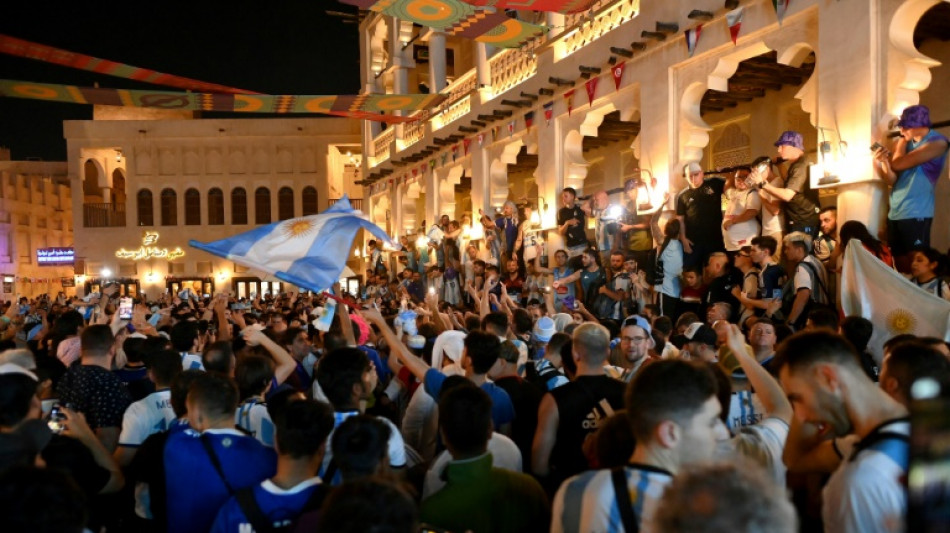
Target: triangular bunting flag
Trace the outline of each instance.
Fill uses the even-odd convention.
[[[413,177],[415,177],[418,173],[418,168],[413,168],[412,171]]]
[[[524,117],[525,125],[526,130],[530,130],[531,127],[533,123],[534,113],[534,111],[530,111],[526,113],[525,113]]]
[[[783,20],[789,6],[790,0],[772,0],[773,6],[775,10],[779,25],[781,26]]]
[[[514,119],[513,121],[508,122],[507,128],[508,130],[509,136],[510,138],[513,134],[515,123]]]
[[[589,99],[589,105],[593,106],[592,105],[593,101],[594,101],[599,77],[596,76],[585,82],[585,86]]]
[[[689,57],[692,57],[695,51],[702,29],[702,25],[701,24],[692,29],[686,30],[685,34]]]
[[[477,136],[478,145],[481,147],[482,145],[483,147],[484,137],[484,133],[479,133]]]
[[[500,127],[496,126],[491,129],[492,137],[492,142],[494,142],[498,139],[499,128]]]
[[[730,32],[732,41],[736,46],[744,11],[744,7],[740,7],[732,11],[731,11],[726,14],[726,19]]]
[[[553,116],[553,102],[549,102],[543,105],[544,112],[544,116],[546,121],[546,125],[549,125],[551,120]]]
[[[471,138],[465,138],[464,140],[463,138],[463,143],[464,155],[467,155],[468,153],[471,141]]]
[[[625,62],[621,62],[613,66],[611,70],[616,90],[619,90],[623,74],[625,67]]]
[[[569,116],[570,116],[573,108],[573,97],[575,92],[573,88],[572,90],[567,91],[564,95]]]
[[[446,164],[448,155],[448,152],[443,152],[441,155],[441,166],[443,166]]]
[[[454,162],[456,161],[458,149],[458,144],[454,144],[456,145],[453,145],[451,150],[452,160]]]
[[[430,159],[429,161],[429,165],[430,169],[434,169],[436,165],[436,163],[435,159]]]

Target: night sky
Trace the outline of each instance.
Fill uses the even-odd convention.
[[[0,33],[10,36],[170,74],[271,94],[356,94],[359,90],[358,27],[326,14],[326,10],[354,13],[356,9],[331,0],[317,0],[308,2],[214,2],[143,3],[84,2],[39,4],[6,2],[0,15]],[[64,161],[66,150],[61,121],[92,119],[92,106],[0,97],[0,146],[11,148],[13,160],[36,158],[51,161]],[[50,83],[135,89],[176,90],[0,54],[0,78]],[[234,116],[249,118],[250,114],[231,115],[206,113],[202,116],[212,118]]]

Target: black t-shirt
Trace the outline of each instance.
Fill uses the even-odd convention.
[[[517,376],[507,376],[495,380],[495,384],[508,393],[515,410],[515,419],[512,425],[512,439],[518,447],[522,454],[523,464],[531,465],[531,453],[533,440],[538,421],[538,409],[543,393],[537,386]]]
[[[572,218],[577,219],[579,223],[566,229],[565,239],[567,247],[574,247],[584,245],[588,243],[586,232],[586,216],[583,210],[576,205],[572,207],[562,207],[558,212],[557,222],[560,227]]]
[[[719,178],[710,178],[705,180],[701,186],[697,188],[685,190],[680,194],[677,200],[676,212],[677,216],[683,216],[686,224],[686,235],[691,241],[714,244],[721,247],[723,241],[721,225],[723,220],[722,211],[722,196],[724,188],[724,181]]]
[[[99,366],[91,365],[73,364],[66,372],[58,385],[57,392],[62,403],[72,405],[74,409],[84,414],[91,429],[110,427],[121,427],[123,415],[131,402],[131,396],[126,388],[115,374]]]
[[[816,220],[819,202],[818,191],[811,188],[808,176],[808,167],[804,157],[800,157],[789,166],[785,188],[796,192],[792,200],[786,203],[786,213],[789,223],[795,223],[805,225],[812,223]]]
[[[588,463],[582,449],[585,439],[594,433],[611,413],[606,412],[601,403],[604,399],[614,412],[624,407],[623,399],[625,383],[606,376],[579,376],[573,381],[550,391],[557,405],[559,420],[556,441],[549,461],[551,476],[550,481],[558,484],[566,478],[588,469]]]
[[[732,314],[729,321],[734,321],[738,316],[738,312],[740,308],[740,303],[732,293],[733,288],[737,286],[741,288],[741,276],[738,281],[735,275],[735,271],[731,270],[728,273],[713,280],[709,285],[705,296],[704,303],[703,314],[701,318],[705,319],[705,313],[712,304],[719,302],[726,302],[731,306]]]

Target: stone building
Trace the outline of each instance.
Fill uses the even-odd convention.
[[[519,49],[498,49],[373,12],[365,12],[359,28],[364,92],[409,92],[417,87],[448,94],[448,100],[434,111],[419,114],[419,121],[384,129],[378,124],[364,123],[361,135],[371,217],[394,234],[416,233],[444,213],[457,220],[480,209],[489,212],[510,199],[540,207],[541,228],[554,228],[560,188],[572,186],[585,195],[604,189],[616,191],[628,178],[639,174],[656,177],[656,186],[640,194],[654,209],[662,204],[660,220],[669,216],[675,193],[684,187],[683,170],[692,161],[712,170],[776,153],[772,144],[782,131],[792,129],[803,133],[813,186],[821,188],[821,204],[838,204],[839,220],[855,219],[867,223],[872,232],[883,228],[888,188],[874,176],[869,146],[887,132],[889,122],[910,104],[929,104],[935,122],[950,120],[946,91],[950,88],[950,2],[935,0],[794,0],[780,22],[772,2],[765,0],[741,2],[743,13],[736,43],[731,37],[727,14],[741,3],[704,0],[689,3],[600,0],[587,12],[569,16],[518,11],[518,16],[549,25],[550,31]],[[950,182],[940,179],[933,243],[945,251],[950,243]],[[691,54],[684,31],[702,28]],[[558,244],[557,232],[549,232],[549,241]],[[599,80],[589,93],[588,81]]]

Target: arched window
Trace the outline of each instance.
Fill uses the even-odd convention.
[[[161,191],[161,224],[164,226],[173,226],[177,225],[177,193],[172,189],[167,188]]]
[[[306,186],[302,192],[302,215],[305,216],[318,214],[318,201],[317,190],[311,186]]]
[[[282,187],[278,193],[278,216],[279,220],[285,220],[294,218],[294,191],[289,187]]]
[[[201,205],[200,194],[198,190],[193,188],[188,188],[185,193],[185,225],[201,225]]]
[[[265,187],[259,187],[255,192],[255,224],[267,224],[271,223],[270,191]]]
[[[232,190],[231,195],[231,225],[243,225],[248,223],[247,194],[244,188],[239,187]]]
[[[137,194],[137,201],[138,223],[139,226],[150,226],[154,225],[153,206],[153,197],[151,191],[148,189],[142,189]]]
[[[211,188],[208,193],[208,225],[224,225],[224,212],[223,193],[220,188]]]

